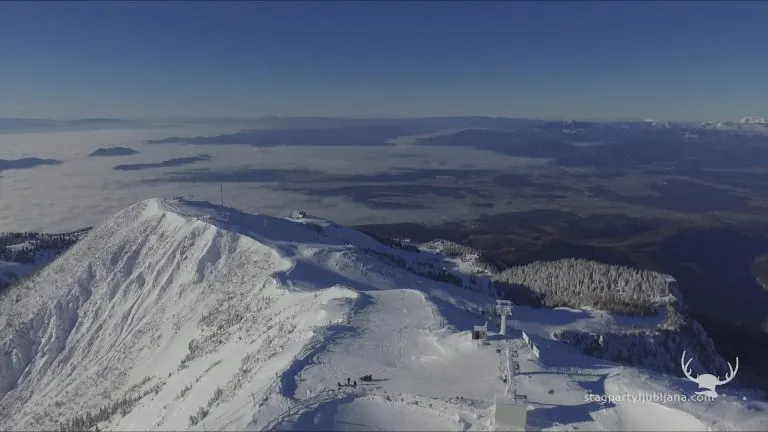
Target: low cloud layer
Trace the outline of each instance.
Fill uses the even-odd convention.
[[[94,157],[122,156],[127,156],[136,154],[139,152],[131,148],[118,146],[114,147],[98,148],[88,155]]]
[[[54,159],[44,159],[33,157],[8,160],[0,159],[0,171],[9,170],[28,169],[45,165],[57,165],[62,163],[61,161]]]
[[[113,169],[117,170],[126,171],[159,168],[166,168],[192,164],[203,161],[207,161],[211,159],[210,155],[203,154],[198,156],[188,157],[182,157],[170,159],[155,163],[124,164],[115,166]]]
[[[436,199],[445,194],[446,202],[453,201],[450,208],[425,204],[427,200],[416,198],[420,179],[437,177],[455,171],[455,177],[486,170],[521,170],[547,163],[539,160],[501,156],[473,149],[459,149],[447,152],[442,149],[392,145],[363,147],[343,146],[278,147],[262,148],[245,146],[197,145],[207,157],[188,156],[189,146],[172,144],[147,144],[147,140],[185,134],[204,136],[226,133],[224,129],[187,128],[172,130],[119,130],[86,132],[10,134],[0,135],[4,159],[15,160],[35,155],[57,161],[56,165],[38,169],[4,171],[0,187],[0,195],[8,205],[0,206],[0,219],[5,230],[32,230],[63,231],[100,223],[103,219],[140,200],[152,197],[169,197],[181,194],[217,202],[220,198],[220,183],[224,182],[226,204],[248,211],[285,216],[298,207],[344,223],[383,223],[391,221],[440,219],[444,217],[464,217],[474,215],[481,207],[447,197],[448,191],[434,190]],[[139,153],[129,156],[131,163],[116,169],[110,157],[88,157],[94,150],[109,146],[130,147]],[[355,190],[354,185],[379,183],[366,190]],[[194,167],[183,167],[183,163],[194,163]]]

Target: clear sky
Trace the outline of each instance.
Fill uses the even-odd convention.
[[[0,116],[63,118],[92,117],[277,116],[404,116],[479,115],[588,119],[645,118],[676,120],[737,119],[746,115],[768,116],[768,2],[533,2],[295,2],[147,2],[19,3],[0,2]]]

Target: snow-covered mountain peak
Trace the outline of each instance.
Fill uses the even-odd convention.
[[[668,128],[672,127],[672,125],[669,121],[663,120],[656,120],[648,118],[644,120],[644,122],[652,125],[653,126],[659,127]]]
[[[760,117],[743,117],[739,122],[739,123],[746,124],[768,125],[768,120],[765,119]]]
[[[768,134],[768,122],[766,119],[759,117],[743,117],[739,122],[729,121],[710,121],[702,123],[699,127],[706,129],[712,129],[730,132],[753,134]]]
[[[721,398],[713,402],[619,402],[607,405],[587,400],[591,395],[657,393],[689,396],[696,386],[684,379],[642,371],[585,356],[574,347],[552,340],[553,331],[597,327],[622,321],[599,311],[514,307],[506,337],[498,334],[498,324],[491,319],[487,344],[472,342],[471,329],[485,319],[479,312],[496,298],[489,296],[485,276],[464,274],[460,264],[435,252],[395,243],[385,244],[361,232],[303,212],[284,218],[246,213],[204,202],[152,199],[135,204],[110,217],[47,267],[0,299],[0,429],[66,429],[169,430],[345,430],[353,426],[370,430],[488,430],[493,427],[495,398],[512,390],[528,396],[528,424],[533,428],[626,429],[639,430],[672,425],[686,430],[729,429],[766,430],[765,406],[719,388]],[[504,383],[500,376],[511,372],[506,352],[518,352],[519,376]],[[521,339],[522,330],[541,349],[537,360]],[[461,280],[463,288],[432,279]]]

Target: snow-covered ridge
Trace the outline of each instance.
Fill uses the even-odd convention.
[[[683,379],[645,373],[586,357],[575,348],[548,339],[557,329],[597,327],[608,321],[620,327],[621,320],[596,311],[541,310],[515,307],[507,340],[494,335],[487,346],[471,342],[470,329],[481,318],[476,311],[496,299],[487,295],[482,276],[453,273],[452,262],[439,254],[386,245],[365,234],[301,212],[285,219],[244,213],[206,203],[152,199],[135,204],[105,221],[46,268],[13,289],[24,295],[0,299],[0,429],[63,429],[162,430],[342,430],[355,423],[372,430],[487,430],[492,427],[492,400],[508,388],[500,378],[500,346],[516,346],[522,329],[542,348],[540,361],[521,357],[517,389],[529,397],[529,422],[544,428],[559,424],[586,429],[647,429],[655,423],[630,405],[603,406],[583,403],[586,393],[659,390],[690,394],[694,385]],[[766,429],[764,404],[740,401],[737,394],[726,394],[709,405],[694,402],[655,407],[686,430],[724,429]],[[371,373],[375,380],[350,387],[339,385]]]
[[[672,127],[672,125],[669,121],[661,120],[656,120],[648,118],[643,121],[646,123],[648,123],[652,125],[657,127],[668,128]]]
[[[5,322],[0,333],[4,354],[0,355],[0,393],[4,395],[0,406],[22,416],[34,414],[39,419],[33,423],[20,423],[16,426],[40,427],[62,418],[62,413],[36,411],[41,405],[24,403],[28,397],[45,404],[65,400],[77,401],[77,395],[89,395],[94,403],[118,390],[133,379],[131,372],[150,367],[161,358],[168,362],[159,369],[174,369],[185,353],[168,341],[186,334],[200,334],[195,324],[204,313],[216,309],[221,296],[237,297],[245,311],[229,309],[223,315],[245,314],[260,294],[269,300],[277,283],[269,278],[271,272],[289,267],[289,263],[274,251],[246,238],[199,221],[191,221],[171,211],[159,200],[148,200],[122,211],[91,232],[86,238],[32,279],[17,289],[26,291],[19,302],[4,301],[0,307]],[[235,291],[247,282],[254,290]]]
[[[706,129],[712,129],[730,132],[765,134],[768,133],[768,122],[765,118],[752,116],[754,117],[745,117],[737,122],[733,121],[710,121],[702,123],[699,127]]]
[[[740,123],[745,124],[753,124],[768,125],[768,120],[765,119],[761,117],[745,117],[740,120]]]

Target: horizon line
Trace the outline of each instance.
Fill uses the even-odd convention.
[[[148,123],[167,122],[240,121],[246,122],[270,120],[362,120],[417,120],[440,119],[469,119],[473,118],[540,121],[573,121],[606,123],[617,122],[640,122],[655,121],[675,123],[701,123],[709,121],[737,121],[742,119],[719,119],[715,120],[689,119],[676,120],[670,119],[634,118],[602,118],[580,117],[546,117],[487,115],[470,114],[464,115],[438,115],[404,116],[389,115],[371,116],[317,115],[306,115],[280,116],[268,115],[236,116],[163,116],[151,117],[129,116],[89,116],[62,118],[45,117],[7,116],[0,115],[0,120],[39,121],[64,122],[97,121],[148,122]]]

